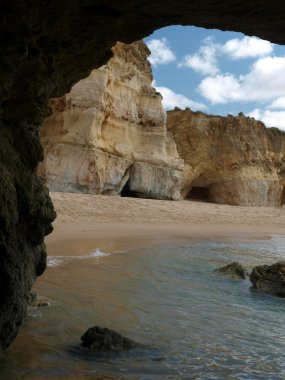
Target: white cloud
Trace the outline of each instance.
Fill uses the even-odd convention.
[[[176,57],[173,51],[172,51],[166,38],[162,38],[160,39],[153,39],[146,42],[147,45],[151,52],[151,54],[149,58],[150,63],[155,67],[159,65],[166,64],[167,64],[176,60]]]
[[[274,100],[269,107],[269,108],[276,109],[285,109],[285,96],[281,97],[280,97]]]
[[[198,85],[198,90],[203,97],[207,99],[213,104],[224,104],[234,100],[234,96],[240,92],[240,85],[238,80],[231,74],[221,75],[221,74],[214,77],[207,77]]]
[[[173,107],[178,107],[182,109],[189,107],[194,110],[205,110],[208,108],[205,104],[191,100],[182,94],[176,93],[170,89],[166,87],[163,87],[155,86],[155,83],[153,84],[158,92],[160,92],[163,98],[162,102],[165,109],[168,110],[175,108]]]
[[[247,114],[247,116],[252,117],[257,120],[261,120],[262,116],[260,109],[257,108]]]
[[[236,77],[232,74],[221,74],[214,76],[207,77],[201,81],[198,87],[198,91],[213,104],[233,102],[238,101],[242,102],[257,101],[271,101],[275,98],[285,96],[285,56],[281,57],[273,56],[275,57],[266,57],[258,59],[252,66],[248,74]]]
[[[245,36],[244,38],[240,39],[237,38],[229,40],[220,48],[223,53],[228,55],[233,59],[242,59],[247,58],[262,57],[271,54],[273,50],[273,44],[268,41],[263,40],[256,37],[251,37]]]
[[[219,73],[218,60],[218,56],[225,55],[234,60],[249,58],[263,57],[272,53],[274,45],[268,41],[263,40],[256,37],[250,37],[246,36],[239,39],[237,38],[229,40],[224,44],[216,43],[213,36],[209,36],[203,40],[201,46],[197,52],[191,55],[186,55],[178,65],[178,67],[188,67],[203,75],[209,75],[213,76]]]
[[[261,120],[267,127],[276,127],[282,130],[285,130],[285,111],[275,111],[255,109],[252,112],[248,113],[248,116],[253,117],[257,120]]]
[[[178,64],[178,67],[186,67],[191,68],[195,71],[200,73],[203,75],[216,75],[219,71],[217,64],[217,60],[216,57],[218,44],[214,43],[213,37],[208,37],[202,41],[202,45],[198,51],[198,52],[192,55],[187,55],[183,58],[182,62]]]

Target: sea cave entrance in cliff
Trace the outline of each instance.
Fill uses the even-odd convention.
[[[124,186],[121,191],[121,197],[125,197],[138,198],[138,197],[137,193],[131,190],[130,191],[129,179]]]
[[[210,202],[210,199],[209,188],[205,187],[193,187],[195,186],[191,187],[185,198],[187,200],[195,201]]]

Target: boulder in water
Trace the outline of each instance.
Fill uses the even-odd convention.
[[[250,275],[250,280],[252,284],[252,289],[255,290],[270,293],[281,297],[285,297],[285,261],[280,261],[270,266],[264,265],[254,267]]]
[[[234,262],[230,264],[221,268],[216,269],[215,272],[218,272],[235,279],[246,279],[248,275],[248,273],[245,267],[241,264],[237,262]]]
[[[117,351],[130,349],[135,347],[139,345],[139,344],[130,339],[123,336],[119,333],[113,330],[107,328],[103,328],[98,326],[93,327],[88,329],[85,333],[81,338],[83,346],[92,348],[93,350],[100,351]]]

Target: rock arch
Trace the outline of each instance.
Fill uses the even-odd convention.
[[[37,276],[41,274],[45,268],[46,255],[43,241],[45,235],[52,231],[51,223],[56,217],[47,192],[36,176],[36,166],[42,158],[42,149],[39,142],[38,131],[43,117],[48,114],[47,99],[53,97],[62,95],[69,90],[71,85],[87,75],[91,68],[98,67],[105,63],[111,55],[111,48],[117,40],[130,42],[143,38],[159,27],[176,24],[189,25],[238,31],[251,35],[255,35],[281,44],[285,44],[285,3],[280,1],[268,2],[257,0],[246,2],[242,0],[201,1],[171,0],[136,0],[125,2],[110,0],[67,0],[42,2],[38,0],[23,1],[17,0],[11,2],[1,1],[0,5],[1,13],[1,63],[0,74],[1,78],[0,97],[1,108],[0,143],[0,281],[0,347],[6,348],[14,338],[25,315],[30,289]]]

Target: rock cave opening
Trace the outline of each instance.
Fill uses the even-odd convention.
[[[127,197],[134,198],[138,198],[138,197],[137,193],[131,190],[130,188],[130,184],[129,179],[124,186],[121,191],[121,197]]]
[[[187,200],[196,201],[211,202],[210,197],[209,188],[207,187],[200,187],[195,186],[191,187],[185,199]]]

